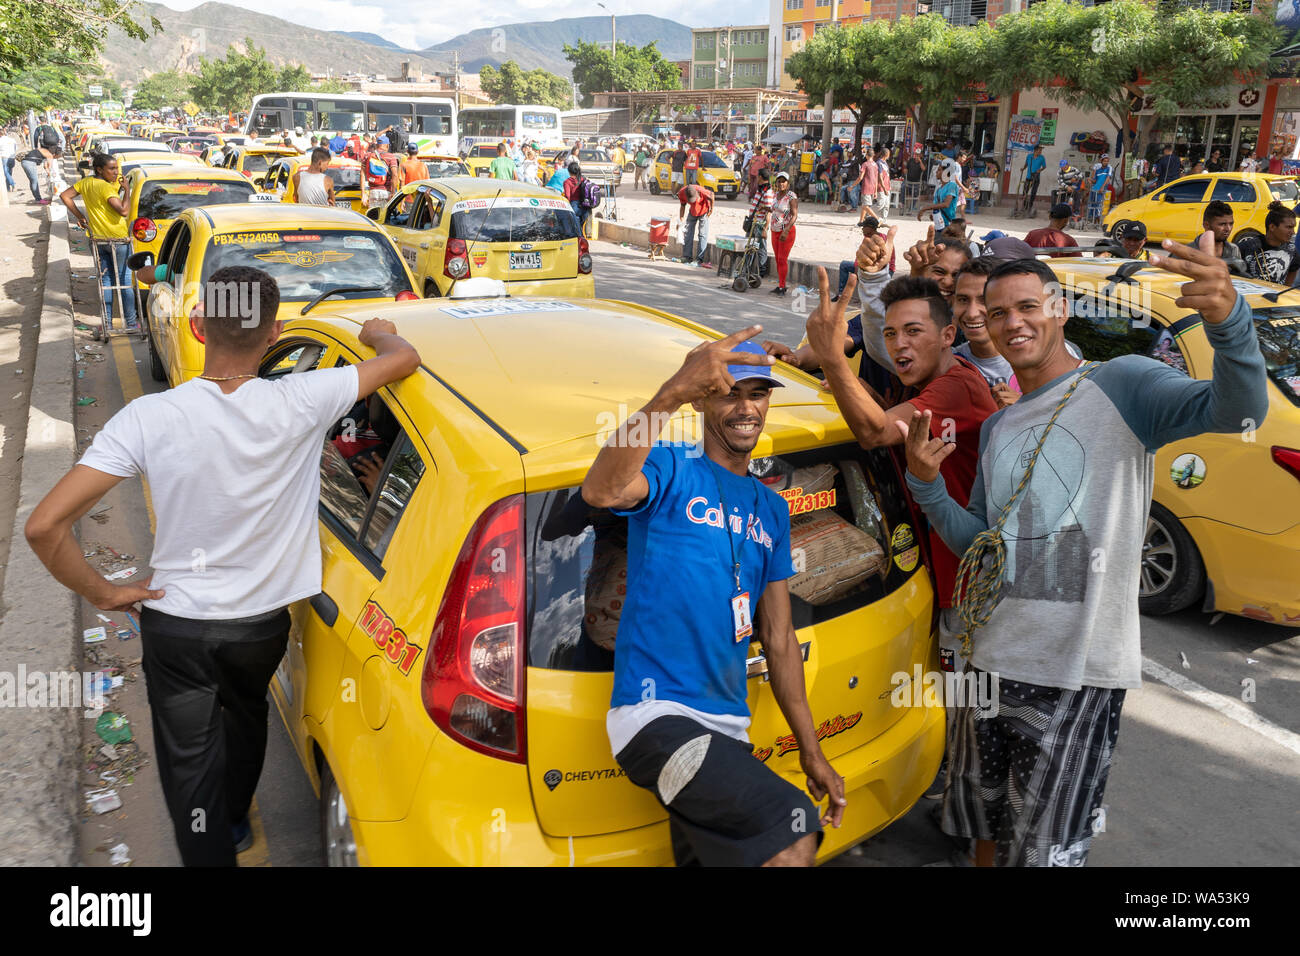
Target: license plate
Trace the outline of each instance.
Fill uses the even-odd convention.
[[[541,269],[541,252],[511,252],[509,260],[509,269]]]
[[[334,200],[334,207],[347,208],[351,208],[351,200]]]

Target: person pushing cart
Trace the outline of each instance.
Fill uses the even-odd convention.
[[[102,292],[103,316],[100,339],[111,333],[113,312],[123,317],[126,332],[138,332],[135,285],[126,261],[130,253],[130,242],[126,226],[127,207],[119,186],[118,161],[110,154],[96,153],[92,159],[92,175],[83,178],[60,193],[60,199],[86,232],[96,264]],[[83,214],[74,202],[77,195],[82,197],[86,210]]]

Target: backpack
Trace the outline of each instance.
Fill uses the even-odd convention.
[[[51,127],[47,125],[43,125],[38,128],[39,140],[37,145],[49,149],[59,145],[59,138],[57,132]]]
[[[369,185],[373,188],[386,188],[388,177],[388,166],[376,156],[372,156],[367,159],[366,172]]]
[[[600,185],[590,179],[584,178],[579,187],[580,191],[579,205],[585,209],[591,209],[600,205],[603,195]]]

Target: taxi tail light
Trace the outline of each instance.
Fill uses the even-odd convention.
[[[590,274],[592,271],[592,259],[590,253],[588,240],[585,237],[579,236],[578,259],[578,270],[580,274]]]
[[[463,239],[449,239],[447,243],[443,271],[445,276],[456,280],[464,278],[469,275],[470,268],[466,243]]]
[[[131,232],[135,239],[142,242],[148,242],[153,241],[157,234],[156,224],[150,219],[146,217],[140,217],[133,221],[131,225]]]
[[[416,300],[420,298],[415,293],[409,290],[402,290],[396,294],[395,299],[397,302]]]
[[[1286,448],[1279,446],[1272,446],[1271,453],[1273,461],[1298,479],[1300,479],[1300,450]]]
[[[492,504],[475,523],[457,558],[434,625],[422,678],[422,696],[425,709],[438,727],[471,750],[514,762],[525,763],[523,703],[525,572],[523,495],[514,495]]]

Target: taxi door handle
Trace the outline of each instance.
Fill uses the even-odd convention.
[[[326,593],[320,592],[310,599],[311,606],[327,626],[333,626],[338,619],[338,606]]]
[[[419,243],[419,248],[422,249],[428,249],[429,245],[427,242],[423,242],[425,243]]]
[[[766,660],[764,653],[746,659],[747,673],[747,680],[760,675],[765,683],[771,681]],[[809,657],[810,647],[810,640],[799,644],[802,660],[806,663]]]

